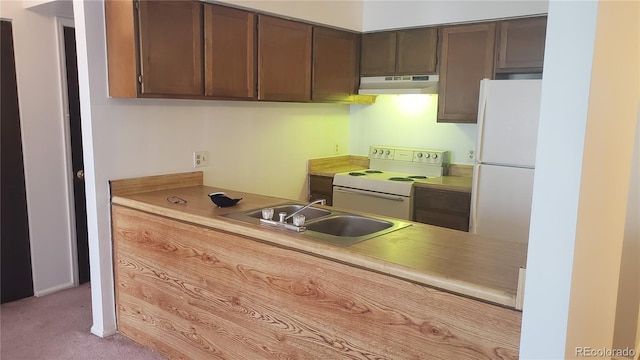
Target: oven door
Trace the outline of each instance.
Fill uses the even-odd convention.
[[[333,207],[340,208],[346,210],[351,210],[369,213],[396,218],[406,220],[412,220],[412,198],[409,196],[404,196],[388,194],[364,190],[349,188],[338,186],[333,186]]]

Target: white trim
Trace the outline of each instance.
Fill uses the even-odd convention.
[[[94,326],[92,326],[90,332],[95,335],[103,338],[106,337],[113,335],[117,333],[117,328],[115,327],[110,327],[106,329],[99,329]]]
[[[40,297],[44,296],[63,290],[75,287],[76,286],[73,282],[70,282],[63,284],[52,287],[42,290],[33,293],[35,297]]]
[[[67,204],[66,204],[68,216],[69,247],[71,250],[71,267],[73,283],[75,286],[79,285],[79,272],[77,244],[76,221],[74,191],[74,183],[72,157],[71,141],[69,121],[69,110],[68,87],[66,73],[66,61],[64,35],[64,27],[68,27],[75,28],[74,20],[61,17],[55,17],[58,43],[58,54],[60,69],[59,73],[60,77],[62,110],[64,151],[64,166],[67,172],[66,183]]]

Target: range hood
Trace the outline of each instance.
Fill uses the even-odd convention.
[[[366,77],[361,77],[360,82],[359,94],[373,95],[380,94],[438,94],[438,85],[439,75],[402,75],[400,76],[388,76]]]

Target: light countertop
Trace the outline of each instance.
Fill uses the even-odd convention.
[[[526,245],[485,238],[464,232],[414,222],[408,227],[346,247],[340,247],[318,241],[299,233],[259,225],[246,223],[220,216],[232,212],[252,210],[286,202],[297,202],[289,200],[200,185],[144,192],[115,195],[112,199],[112,203],[175,219],[241,235],[261,241],[334,260],[351,265],[459,294],[513,308],[515,303],[519,271],[526,263]],[[217,208],[206,195],[217,191],[225,191],[229,197],[243,197],[237,205],[227,208]],[[187,200],[187,204],[175,204],[166,200],[172,195]]]

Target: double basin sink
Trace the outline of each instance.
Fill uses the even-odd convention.
[[[314,207],[307,207],[298,213],[305,216],[305,223],[300,234],[306,237],[340,246],[347,246],[403,228],[410,226],[410,223],[394,219],[372,217]],[[266,223],[262,220],[262,208],[232,213],[223,216],[248,223],[255,224]],[[291,214],[301,209],[305,206],[297,203],[284,203],[272,206],[275,214],[284,213]],[[291,225],[285,228],[296,228]]]

